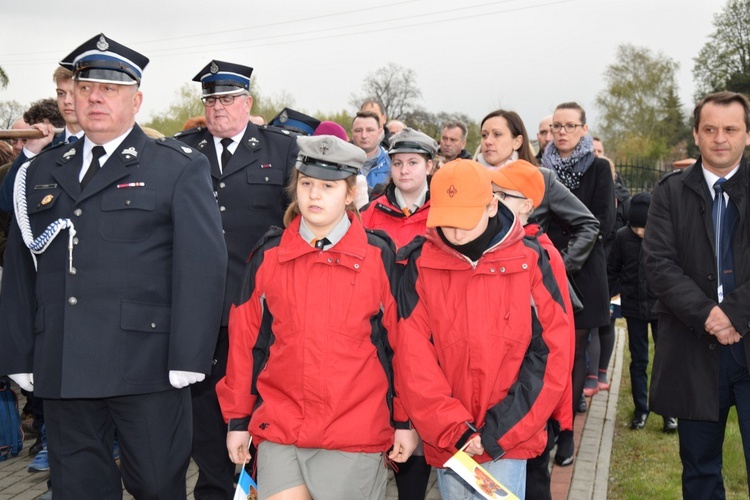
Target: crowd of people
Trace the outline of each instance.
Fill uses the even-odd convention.
[[[53,73],[58,99],[35,102],[14,128],[34,128],[38,135],[2,148],[0,199],[6,235],[0,303],[0,370],[27,392],[37,440],[30,472],[50,470],[50,499],[121,499],[123,486],[138,499],[186,498],[185,476],[191,457],[198,466],[195,499],[233,499],[237,466],[246,467],[256,478],[261,499],[384,498],[388,466],[394,470],[400,499],[424,498],[433,467],[442,498],[481,498],[446,462],[462,449],[519,498],[550,499],[549,460],[566,467],[574,462],[574,412],[586,410],[586,397],[608,389],[607,370],[615,339],[610,299],[619,294],[628,329],[634,410],[631,429],[643,430],[650,410],[663,416],[664,431],[679,433],[684,498],[722,498],[721,449],[728,409],[737,405],[746,457],[750,456],[749,353],[742,336],[750,329],[748,247],[749,174],[743,150],[750,144],[750,102],[739,93],[707,95],[695,108],[694,135],[702,157],[692,166],[665,176],[653,192],[631,196],[599,139],[590,136],[584,108],[567,101],[539,121],[536,153],[522,118],[514,110],[493,110],[482,120],[479,150],[467,152],[467,126],[459,121],[446,121],[435,139],[387,116],[377,99],[365,101],[348,128],[286,108],[268,123],[252,113],[251,66],[211,59],[195,76],[205,111],[172,139],[138,125],[135,118],[143,98],[139,87],[149,58],[100,33],[73,50]],[[650,394],[647,375],[649,327],[657,345]]]

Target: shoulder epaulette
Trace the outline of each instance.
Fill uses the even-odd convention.
[[[269,125],[263,125],[257,128],[263,131],[267,131],[271,132],[288,137],[291,139],[296,140],[297,134],[288,130]]]
[[[189,157],[195,153],[195,150],[176,139],[163,137],[155,140],[156,144],[168,147],[183,154],[184,156]]]
[[[206,128],[201,126],[200,126],[181,131],[178,132],[173,135],[173,138],[177,138],[186,136],[187,135],[191,135],[202,132],[206,130]]]
[[[675,175],[683,174],[681,173],[685,170],[683,169],[674,169],[673,171],[669,172],[664,175],[659,179],[658,183],[661,184],[667,180],[665,179],[667,179]]]

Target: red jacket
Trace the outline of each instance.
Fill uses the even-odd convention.
[[[525,234],[538,240],[543,249],[547,251],[551,267],[564,301],[566,311],[571,319],[569,337],[571,353],[574,353],[575,343],[575,328],[573,320],[573,309],[571,301],[566,268],[561,255],[547,235],[542,232],[538,224],[534,223],[524,226]],[[552,414],[552,418],[559,422],[561,430],[573,430],[573,422],[572,370],[575,356],[571,355],[566,387],[557,406]]]
[[[525,459],[538,456],[547,444],[546,421],[559,401],[570,373],[569,319],[564,310],[563,300],[544,253],[537,242],[524,238],[524,231],[511,212],[501,203],[500,215],[504,229],[476,263],[448,247],[434,230],[428,229],[426,242],[420,239],[402,250],[409,258],[399,292],[400,324],[394,362],[400,409],[405,409],[423,440],[428,463],[439,467],[457,451],[457,444],[471,434],[467,421],[480,429],[485,454],[475,457],[480,463],[501,457]]]
[[[363,225],[367,228],[383,230],[393,239],[397,247],[401,248],[413,240],[415,236],[426,234],[426,223],[430,204],[428,191],[426,202],[417,210],[408,216],[406,216],[395,200],[395,185],[389,184],[384,194],[378,197],[364,207],[361,213]]]
[[[299,215],[282,234],[267,236],[252,253],[244,274],[241,292],[230,313],[227,375],[219,382],[216,389],[223,415],[232,430],[248,429],[256,442],[268,440],[274,443],[352,452],[384,452],[392,445],[394,433],[389,409],[393,392],[390,346],[397,326],[397,307],[394,297],[398,279],[392,243],[384,236],[365,231],[357,218],[350,213],[351,226],[343,239],[326,251],[317,250],[299,236]]]

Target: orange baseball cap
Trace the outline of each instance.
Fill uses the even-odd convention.
[[[534,208],[538,207],[542,200],[544,195],[545,189],[544,179],[542,174],[537,167],[524,160],[516,160],[490,173],[492,181],[492,183],[504,189],[520,192],[524,196],[532,200]]]
[[[482,213],[493,197],[490,174],[487,168],[472,160],[462,159],[456,159],[445,164],[438,170],[432,178],[430,185],[430,207],[427,222],[427,227],[453,227],[467,230],[476,227],[480,220]]]

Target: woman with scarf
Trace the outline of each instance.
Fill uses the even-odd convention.
[[[606,262],[603,244],[603,238],[611,232],[615,219],[615,205],[614,186],[609,163],[604,159],[594,157],[592,138],[587,135],[588,129],[584,110],[579,104],[572,102],[558,105],[554,113],[552,126],[553,142],[548,145],[542,158],[543,166],[553,171],[557,177],[591,212],[599,221],[599,232],[595,244],[588,257],[579,270],[570,276],[571,282],[584,308],[575,314],[576,341],[572,381],[574,402],[582,394],[586,373],[585,351],[589,335],[598,334],[598,329],[610,323],[608,286],[606,276]],[[558,249],[562,250],[568,247],[570,239],[570,230],[566,223],[553,217],[547,233]],[[573,462],[573,431],[564,431],[559,435],[556,461],[562,465]]]

